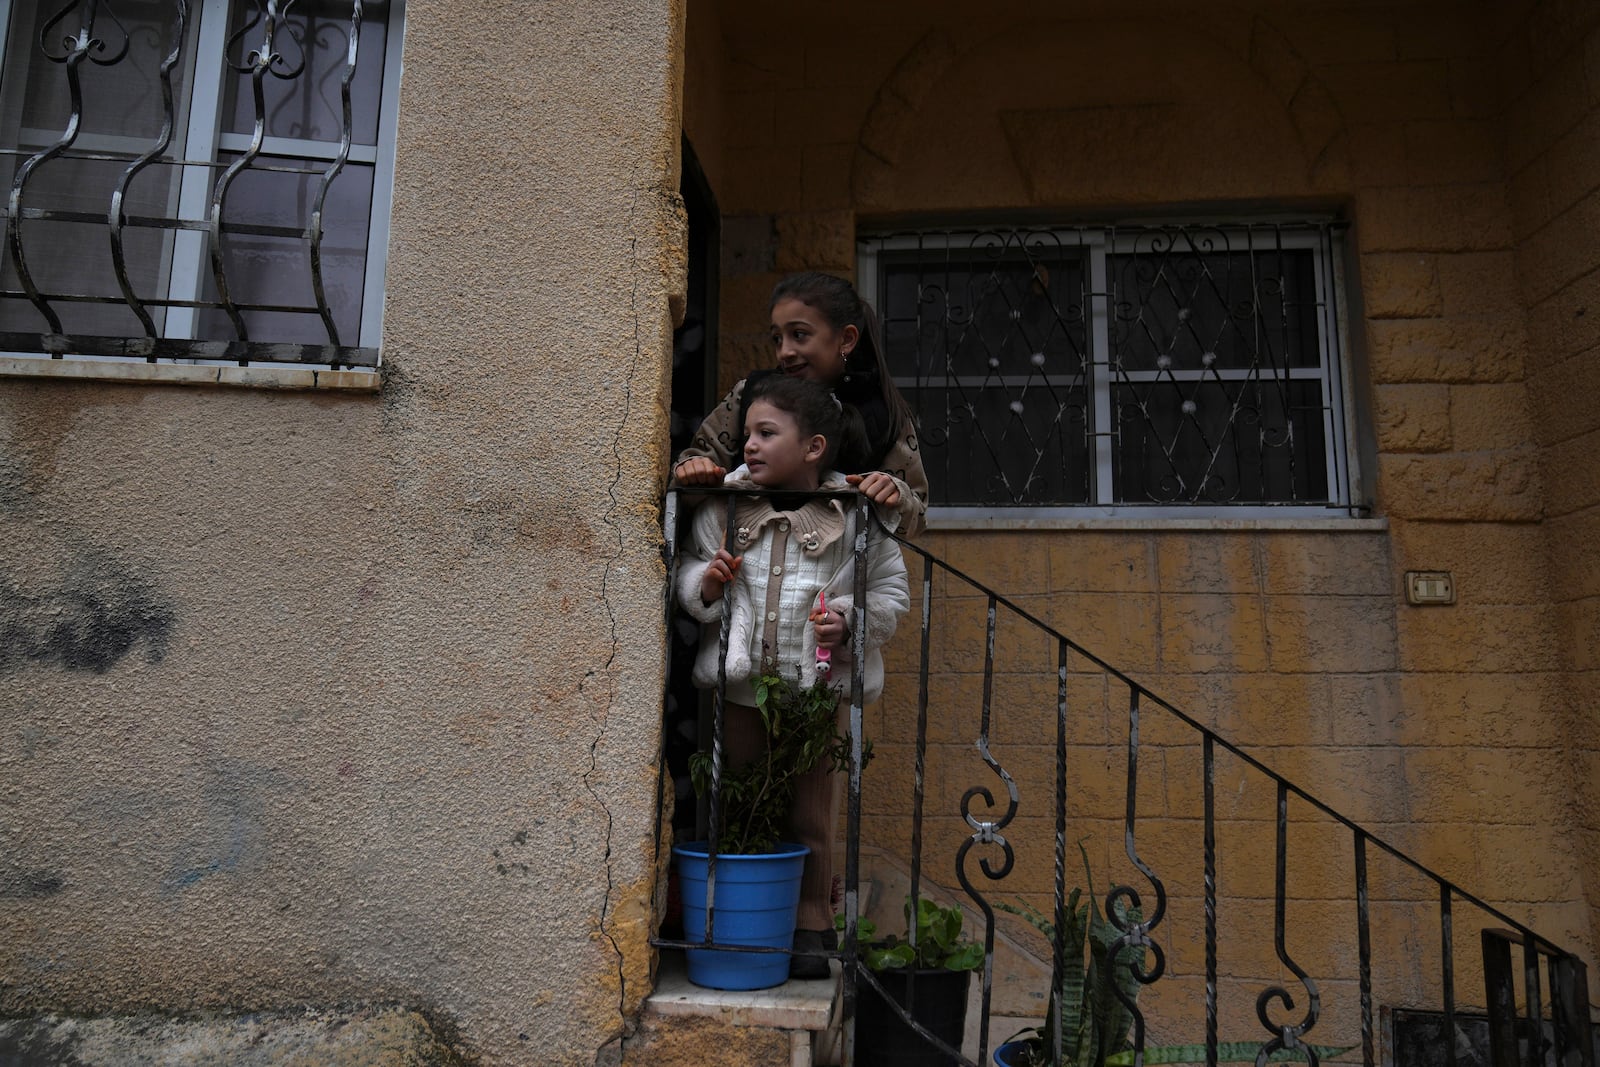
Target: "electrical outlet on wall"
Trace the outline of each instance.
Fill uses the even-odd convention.
[[[1406,598],[1408,604],[1421,606],[1454,604],[1456,599],[1455,587],[1451,573],[1443,571],[1406,571],[1405,575],[1406,583]]]

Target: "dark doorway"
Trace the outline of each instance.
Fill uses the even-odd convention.
[[[720,218],[714,195],[687,138],[682,141],[682,169],[680,188],[687,212],[688,264],[686,315],[674,338],[670,418],[671,453],[674,457],[685,447],[717,399],[717,315],[720,262]],[[690,679],[698,640],[698,624],[684,612],[674,612],[670,642],[670,673],[664,711],[665,751],[675,795],[673,829],[676,840],[693,839],[696,829],[696,806],[689,780],[688,757],[698,747],[700,695]]]

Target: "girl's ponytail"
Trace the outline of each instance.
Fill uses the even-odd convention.
[[[870,380],[877,385],[888,423],[885,440],[873,442],[879,462],[892,447],[895,441],[912,424],[913,418],[909,405],[894,384],[887,362],[878,317],[869,303],[857,297],[859,308],[859,341],[846,364],[861,367]]]

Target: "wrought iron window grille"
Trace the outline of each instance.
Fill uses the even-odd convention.
[[[1353,514],[1349,416],[1342,353],[1338,222],[1180,224],[925,231],[868,236],[860,242],[860,279],[882,318],[886,355],[896,383],[913,407],[933,495],[931,517],[976,507],[998,517],[1035,518],[1045,509],[1145,517],[1255,514],[1314,517]]]
[[[859,936],[863,838],[882,846],[886,810],[910,823],[906,857],[913,900],[933,881],[977,917],[985,953],[979,984],[976,1059],[967,1058],[912,1022],[912,1027],[963,1067],[985,1067],[996,1043],[989,1027],[995,993],[997,899],[1029,893],[1053,924],[1050,989],[1060,989],[1070,966],[1066,917],[1077,845],[1092,839],[1101,847],[1097,905],[1109,924],[1102,962],[1129,968],[1136,988],[1110,987],[1131,1019],[1118,1061],[1203,1063],[1288,1061],[1384,1063],[1383,1006],[1438,1010],[1452,1035],[1458,1013],[1486,1003],[1491,1033],[1486,1058],[1452,1041],[1436,1062],[1514,1067],[1537,1062],[1592,1067],[1596,1061],[1586,965],[1581,957],[1415,859],[1073,640],[1049,622],[892,532],[888,541],[907,554],[920,635],[901,634],[880,714],[875,760],[863,768],[866,714],[859,674],[849,695],[850,762],[846,780],[844,930],[838,950],[846,1063],[854,1062],[856,1009],[863,986],[883,987],[864,962]],[[664,507],[665,621],[669,626],[679,558],[680,492],[668,491]],[[714,869],[708,880],[706,941],[651,939],[658,948],[784,952],[717,942]],[[866,536],[856,537],[855,658],[865,651]],[[1040,1036],[1051,1062],[1063,1062],[1062,1013],[1054,1013]],[[722,778],[721,713],[713,719],[712,811]],[[961,648],[952,635],[972,633],[976,621],[983,648]],[[966,748],[961,765],[939,760],[938,748]],[[876,522],[863,498],[856,500],[857,522]],[[1479,930],[1462,952],[1457,927]],[[729,626],[720,633],[720,654],[728,654]],[[1047,753],[1047,772],[1026,756]],[[1546,1050],[1526,1036],[1549,1033]],[[915,1011],[915,976],[905,1009]]]
[[[0,275],[0,350],[53,357],[319,364],[337,368],[377,366],[403,0],[58,0],[50,4],[0,0],[7,34],[0,94],[0,168],[8,168],[3,271]]]

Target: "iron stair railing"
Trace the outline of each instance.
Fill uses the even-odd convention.
[[[1248,831],[1248,820],[1218,813],[1218,759],[1230,761],[1232,770],[1264,779],[1274,800],[1270,938],[1278,980],[1260,979],[1254,1000],[1256,1064],[1288,1058],[1317,1065],[1333,1046],[1342,1062],[1358,1053],[1364,1067],[1397,1061],[1393,1032],[1381,1033],[1380,998],[1410,1010],[1437,1002],[1447,1040],[1438,1061],[1454,1067],[1466,1062],[1458,1027],[1464,1015],[1460,965],[1481,970],[1491,1067],[1594,1067],[1596,1059],[1584,960],[1386,841],[1066,636],[1059,628],[914,544],[890,533],[894,542],[921,561],[920,622],[910,828],[910,898],[923,893],[932,692],[936,612],[966,598],[983,605],[984,646],[975,751],[993,782],[967,787],[958,804],[966,830],[950,869],[983,925],[984,948],[976,1062],[945,1044],[902,1011],[907,1023],[953,1063],[981,1067],[989,1063],[997,923],[994,902],[978,886],[972,865],[985,883],[1001,883],[1017,869],[1016,834],[1007,834],[1023,810],[1022,795],[995,730],[1008,621],[1052,646],[1055,654],[1054,775],[1052,794],[1052,989],[1060,988],[1064,964],[1070,825],[1083,816],[1068,807],[1073,750],[1093,747],[1073,738],[1070,690],[1085,677],[1101,680],[1105,708],[1116,706],[1125,728],[1116,745],[1127,757],[1119,819],[1123,854],[1136,879],[1112,883],[1103,899],[1104,914],[1118,928],[1109,959],[1128,962],[1141,988],[1176,979],[1168,954],[1203,947],[1203,1040],[1177,1042],[1189,1048],[1187,1060],[1169,1043],[1157,1051],[1140,997],[1117,994],[1133,1018],[1124,1062],[1203,1062],[1209,1067],[1237,1055],[1240,1044],[1224,1032],[1223,1009],[1236,1004],[1250,961],[1223,968],[1219,923],[1229,896],[1219,892],[1219,831]],[[1149,759],[1198,748],[1201,931],[1161,930],[1172,899],[1154,855],[1139,835],[1173,813],[1140,817],[1140,772]],[[1330,860],[1349,858],[1348,890],[1340,898],[1355,939],[1354,977],[1304,966],[1289,949],[1290,828],[1304,832],[1309,818],[1290,819],[1291,803],[1332,827],[1348,844],[1348,854],[1314,856],[1296,871],[1323,886],[1332,884]],[[853,1063],[855,1006],[863,983],[884,990],[862,962],[859,940],[865,710],[858,671],[851,694],[843,937],[839,949],[845,1064]],[[1385,912],[1380,928],[1401,932],[1400,949],[1420,953],[1421,912],[1431,908],[1437,936],[1437,972],[1401,969],[1386,981],[1374,976],[1374,961],[1397,962],[1373,946],[1374,903]],[[857,662],[865,650],[865,534],[856,539],[858,585],[851,633]],[[1482,956],[1458,960],[1454,928],[1464,907],[1481,925]],[[679,500],[675,490],[667,495],[665,551],[669,592],[677,575]],[[1354,1014],[1353,1021],[1329,1016],[1324,991],[1342,988],[1334,1000]],[[1375,858],[1390,864],[1378,901],[1369,864]],[[1056,1032],[1043,1035],[1056,1062],[1062,1062],[1058,1014]],[[1184,1025],[1163,1002],[1159,1024],[1167,1031]],[[706,495],[726,496],[730,543],[735,490],[713,490]],[[874,519],[862,498],[856,502],[859,529]],[[721,768],[718,744],[710,800],[714,811]],[[1541,991],[1541,961],[1551,989],[1548,1017]],[[714,914],[709,905],[707,944],[738,950],[715,942]],[[684,948],[702,945],[656,938],[657,947]],[[1337,932],[1323,925],[1314,940],[1327,945]],[[1149,736],[1153,716],[1162,717],[1160,741]],[[1263,944],[1269,932],[1261,928],[1243,942]],[[1522,949],[1521,971],[1511,963],[1515,946]],[[720,732],[722,692],[718,690],[715,721]],[[1293,902],[1327,904],[1328,897]],[[1410,893],[1396,879],[1411,878]]]

